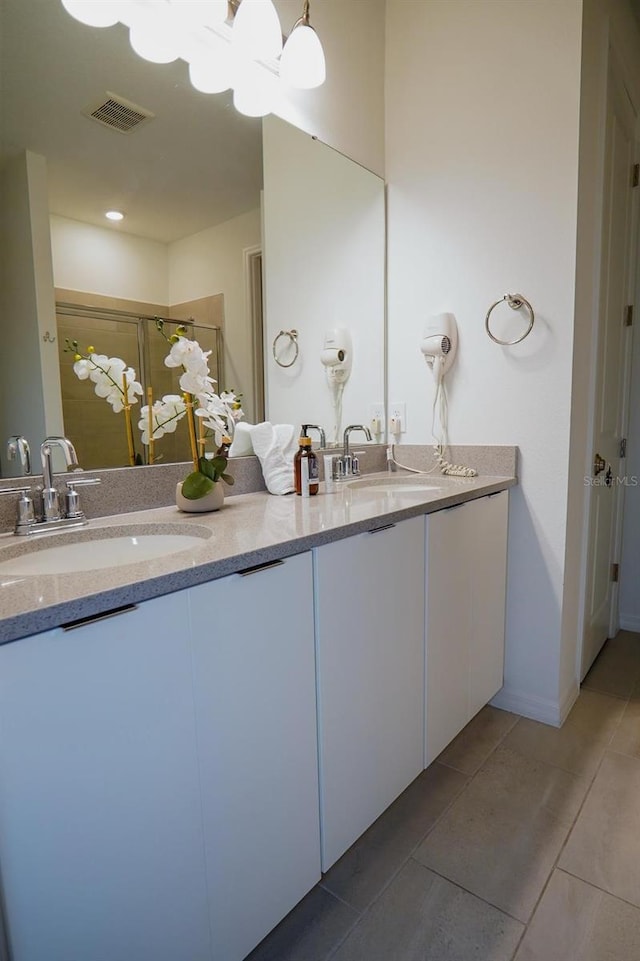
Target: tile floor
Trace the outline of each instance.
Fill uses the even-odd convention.
[[[487,706],[322,879],[322,881],[250,955],[249,961],[636,961],[640,958],[640,635],[623,632],[607,643],[586,679],[577,703],[560,731]]]

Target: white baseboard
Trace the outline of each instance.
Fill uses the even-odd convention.
[[[505,688],[502,688],[489,704],[493,706],[556,727],[560,727],[566,718],[579,694],[578,686],[570,690],[560,702],[534,696]]]
[[[640,632],[640,616],[634,615],[626,615],[620,612],[619,617],[619,623],[620,629],[636,632]]]

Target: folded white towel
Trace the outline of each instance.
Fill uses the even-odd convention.
[[[293,467],[293,447],[292,442],[294,429],[293,425],[277,425],[276,429],[269,421],[250,427],[250,433],[253,449],[260,461],[267,489],[271,494],[281,495],[293,492],[294,488]],[[286,445],[286,455],[281,444],[279,438],[283,440]]]
[[[251,437],[251,430],[254,425],[241,421],[235,424],[232,443],[229,452],[229,456],[233,457],[250,455],[254,453]]]

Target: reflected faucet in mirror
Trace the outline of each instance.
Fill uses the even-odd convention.
[[[22,475],[31,475],[31,456],[29,442],[21,435],[12,435],[7,442],[7,456],[9,461],[19,461]]]

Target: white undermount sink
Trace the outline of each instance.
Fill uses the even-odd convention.
[[[348,486],[355,489],[367,489],[373,492],[386,493],[422,493],[441,490],[443,485],[434,482],[432,478],[425,476],[424,481],[419,475],[411,476],[403,475],[397,476],[389,475],[383,478],[366,478],[350,482]]]
[[[211,533],[207,528],[190,529],[187,533],[178,525],[162,524],[155,530],[149,530],[149,526],[104,528],[43,536],[23,544],[13,545],[0,552],[0,575],[34,576],[67,574],[105,569],[157,559],[179,552],[196,549],[202,546]]]

